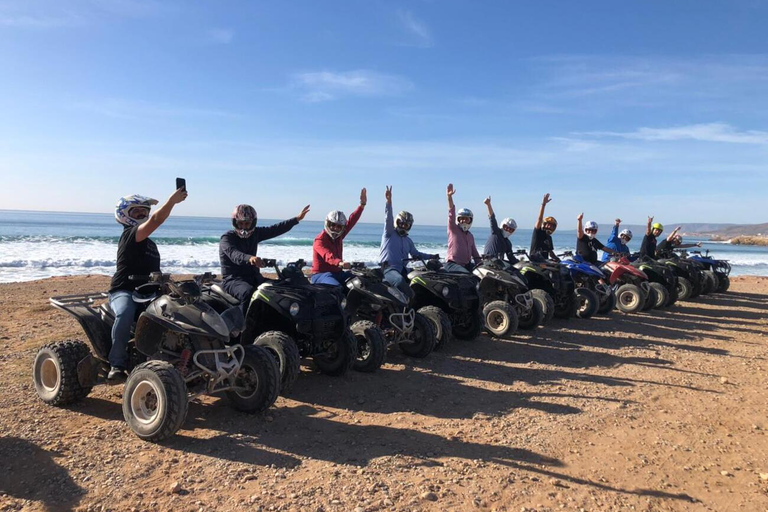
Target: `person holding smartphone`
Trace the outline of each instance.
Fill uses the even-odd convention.
[[[257,255],[259,242],[271,239],[288,232],[302,220],[310,210],[310,205],[305,206],[297,216],[270,226],[257,226],[257,214],[254,208],[247,204],[239,204],[233,211],[231,218],[233,229],[220,236],[219,254],[223,279],[223,287],[226,292],[238,299],[245,315],[251,297],[255,288],[265,280],[259,271],[263,266],[262,260]]]
[[[127,376],[129,357],[127,349],[137,306],[133,299],[133,292],[138,283],[129,278],[135,275],[145,276],[160,270],[160,256],[156,245],[149,237],[169,216],[174,206],[187,198],[187,193],[184,187],[179,187],[160,208],[150,214],[151,206],[158,204],[157,200],[139,195],[132,195],[121,198],[115,209],[115,218],[124,228],[118,244],[116,267],[109,290],[109,304],[115,316],[112,332],[112,345],[109,355],[110,370],[107,379],[114,380]]]

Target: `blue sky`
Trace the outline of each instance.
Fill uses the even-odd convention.
[[[254,204],[263,218],[288,217],[311,202],[311,219],[321,219],[329,209],[352,209],[362,186],[368,187],[372,205],[382,201],[385,184],[394,184],[396,207],[412,210],[419,223],[444,223],[446,183],[457,185],[457,204],[481,211],[483,198],[491,193],[498,213],[531,224],[544,191],[553,193],[550,213],[566,220],[584,210],[587,217],[605,222],[617,217],[639,224],[651,213],[662,221],[765,222],[768,175],[768,0],[660,1],[304,1],[4,0],[0,5],[0,208],[109,212],[119,196],[131,193],[167,197],[176,176],[186,177],[191,195],[178,214],[220,216],[242,201]]]

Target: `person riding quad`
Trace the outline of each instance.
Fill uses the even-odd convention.
[[[447,225],[448,239],[448,249],[444,269],[449,272],[460,272],[469,273],[471,269],[471,263],[473,259],[477,263],[482,261],[475,244],[474,236],[470,231],[473,220],[473,212],[467,208],[462,208],[457,214],[453,200],[453,196],[456,191],[452,184],[448,184],[446,193],[448,202],[448,221]]]
[[[619,232],[621,221],[622,220],[617,218],[605,245],[607,247],[613,249],[614,253],[603,252],[601,260],[605,262],[609,261],[612,255],[619,255],[624,254],[628,255],[630,253],[628,245],[633,235],[632,231],[628,229],[624,229]]]
[[[702,242],[683,244],[682,241],[682,236],[676,233],[681,227],[677,227],[669,237],[660,243],[658,245],[656,252],[657,257],[666,257],[675,249],[683,249],[702,246]]]
[[[598,230],[598,224],[594,221],[589,221],[582,227],[583,212],[577,218],[577,254],[581,256],[584,260],[594,265],[598,265],[598,260],[597,251],[602,250],[612,255],[616,252],[612,249],[603,245],[596,237]]]
[[[364,187],[360,194],[360,204],[348,218],[343,212],[338,210],[329,212],[325,220],[324,229],[313,241],[313,261],[311,283],[320,284],[339,286],[353,275],[347,271],[352,265],[343,260],[343,241],[358,221],[362,214],[367,203],[367,193]]]
[[[110,367],[107,378],[113,380],[126,377],[129,363],[128,345],[131,335],[131,329],[136,313],[137,305],[133,298],[135,287],[144,283],[132,281],[130,276],[146,276],[154,272],[160,271],[160,257],[156,244],[149,237],[169,216],[174,206],[187,198],[187,190],[183,187],[176,190],[160,208],[150,215],[151,206],[158,204],[157,200],[139,195],[132,195],[121,198],[115,209],[115,218],[124,228],[118,244],[116,264],[116,271],[112,278],[108,295],[110,308],[116,317],[111,331],[112,345],[108,356]]]
[[[530,251],[530,256],[535,259],[550,259],[559,263],[559,258],[555,255],[552,236],[557,227],[557,222],[555,218],[550,216],[544,217],[545,208],[547,203],[551,202],[550,193],[544,195],[532,236]]]
[[[511,264],[519,262],[514,254],[510,237],[513,234],[517,227],[516,221],[509,217],[502,220],[500,227],[498,223],[493,209],[491,203],[491,198],[489,195],[484,202],[487,207],[491,231],[484,248],[484,256],[505,259]]]
[[[261,275],[260,270],[263,266],[262,260],[257,255],[259,243],[279,236],[289,231],[301,221],[310,210],[310,205],[305,206],[297,216],[270,226],[257,226],[257,213],[252,206],[245,204],[240,204],[232,211],[231,220],[233,228],[221,236],[219,247],[219,255],[223,280],[223,287],[225,291],[239,300],[245,315],[254,290],[266,279]]]
[[[383,280],[397,288],[409,297],[411,293],[409,283],[405,276],[407,269],[403,260],[409,257],[421,258],[425,260],[438,257],[438,255],[426,254],[418,251],[408,233],[413,225],[414,220],[412,214],[406,211],[399,212],[396,218],[393,218],[392,199],[392,186],[387,186],[385,194],[385,223],[382,237],[380,255],[380,264],[383,271]]]
[[[664,228],[662,224],[657,222],[653,223],[653,216],[649,216],[647,223],[646,232],[642,242],[639,254],[640,258],[644,257],[652,259],[656,259],[657,237],[662,233]]]

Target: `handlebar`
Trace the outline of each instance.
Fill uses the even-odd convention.
[[[350,264],[350,268],[353,269],[364,269],[367,267],[366,266],[365,262],[351,262]]]

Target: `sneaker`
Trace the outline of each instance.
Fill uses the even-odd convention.
[[[127,377],[127,373],[125,369],[118,367],[112,366],[107,376],[107,380],[113,381],[118,380],[124,379]]]

